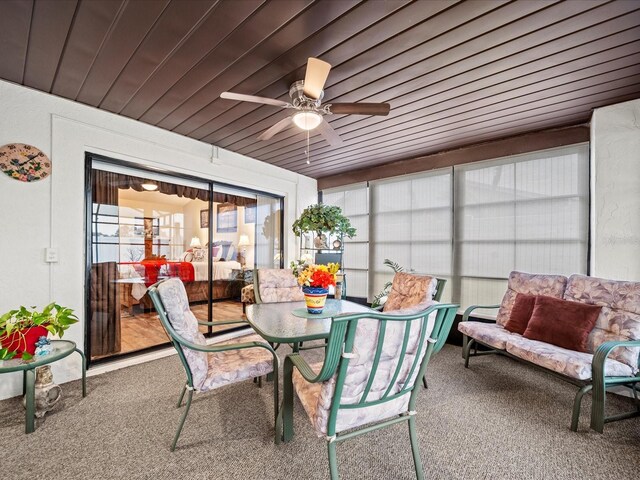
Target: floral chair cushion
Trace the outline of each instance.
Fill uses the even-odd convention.
[[[258,269],[257,278],[261,303],[291,302],[304,300],[304,295],[291,269]]]
[[[380,399],[387,390],[397,367],[404,334],[405,325],[410,325],[410,336],[400,372],[391,390],[389,395],[399,392],[406,384],[414,386],[419,368],[419,364],[408,379],[412,363],[418,354],[420,363],[425,353],[428,342],[424,341],[421,352],[417,352],[420,334],[420,322],[414,321],[409,324],[405,322],[387,322],[384,345],[377,371],[367,398],[367,402]],[[381,322],[374,319],[360,319],[357,326],[353,352],[356,356],[350,360],[340,401],[341,404],[354,404],[359,402],[366,387],[369,377],[376,349]],[[337,374],[325,382],[318,384],[310,384],[294,369],[293,378],[293,385],[319,437],[326,436],[330,409],[334,394]],[[396,399],[363,408],[340,409],[336,421],[336,433],[373,422],[393,417],[407,411],[410,392]],[[415,306],[392,312],[391,316],[416,313],[437,302],[429,301]],[[436,312],[432,312],[426,323],[426,335],[430,335],[435,321]],[[318,373],[323,364],[317,364],[311,367]]]
[[[531,274],[514,271],[510,273],[507,290],[504,296],[496,318],[496,324],[504,326],[509,319],[517,293],[533,295],[543,295],[552,297],[562,299],[567,283],[567,278],[560,275],[551,275]]]
[[[394,275],[391,290],[383,308],[384,313],[404,308],[411,307],[433,298],[437,284],[437,279],[430,276],[424,276],[400,272]]]
[[[567,300],[590,304],[599,305],[603,307],[594,327],[589,336],[587,343],[587,348],[592,354],[603,343],[607,341],[640,340],[640,282],[620,281],[609,280],[581,275],[572,275],[569,279],[564,297]],[[638,357],[640,348],[634,347],[620,347],[615,349],[610,353],[609,357],[630,366],[635,374],[638,370]]]
[[[503,326],[492,323],[487,323],[474,321],[459,322],[458,329],[461,333],[492,347],[499,350],[505,350],[507,341],[515,337],[520,337],[522,336],[505,330]]]
[[[588,380],[592,378],[592,363],[593,355],[589,353],[577,352],[535,340],[530,340],[515,334],[506,344],[506,351],[517,357],[558,373],[580,380]],[[631,367],[614,359],[608,358],[605,363],[605,376],[628,376],[632,375]]]
[[[189,303],[186,291],[183,282],[178,278],[171,278],[159,284],[157,290],[166,311],[168,319],[174,329],[183,339],[195,344],[202,345],[206,344],[205,338],[198,328],[197,319],[191,311],[189,307]],[[208,375],[208,361],[206,353],[193,350],[185,347],[181,347],[188,364],[191,371],[194,388],[200,389]]]
[[[260,347],[241,349],[208,354],[208,369],[206,378],[200,387],[199,391],[207,391],[233,383],[265,375],[273,371],[273,356],[268,350]],[[233,339],[225,344],[234,344],[246,342],[259,342],[264,343],[264,339],[257,334],[253,334]]]

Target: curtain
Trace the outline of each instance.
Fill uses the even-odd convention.
[[[91,323],[90,327],[91,337],[91,356],[94,357],[120,352],[121,346],[120,304],[118,286],[116,282],[117,274],[117,262],[105,262],[92,265],[91,270],[90,300],[91,312]]]

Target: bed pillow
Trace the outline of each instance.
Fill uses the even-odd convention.
[[[227,261],[231,261],[236,260],[237,254],[235,247],[233,244],[231,244],[228,249],[227,254],[225,257],[226,262]]]
[[[192,251],[185,251],[182,255],[181,254],[180,261],[185,262],[192,262],[194,258],[194,255]]]
[[[522,335],[525,331],[527,327],[535,306],[536,296],[527,294],[517,293],[509,318],[504,327],[508,331]]]
[[[220,246],[212,246],[212,255],[213,261],[219,261],[222,255],[222,247]]]
[[[540,341],[578,352],[587,352],[587,341],[589,334],[594,327],[602,308],[601,306],[587,304],[544,296],[537,296],[533,312],[523,336],[528,339]]]
[[[206,256],[207,252],[206,249],[200,248],[194,248],[193,255],[193,261],[198,262],[202,262],[207,260]]]

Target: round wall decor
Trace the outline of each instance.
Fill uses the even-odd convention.
[[[50,160],[42,151],[35,147],[27,144],[17,143],[12,143],[0,147],[0,170],[10,177],[23,182],[31,182],[43,179],[50,175],[52,166]]]

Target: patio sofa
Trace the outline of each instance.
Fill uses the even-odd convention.
[[[606,422],[640,415],[636,386],[640,379],[639,367],[640,337],[640,282],[616,281],[575,274],[568,278],[558,275],[543,275],[513,272],[509,275],[508,288],[500,305],[482,306],[472,306],[466,309],[458,328],[463,335],[463,354],[466,369],[469,365],[469,357],[474,355],[501,354],[539,367],[581,387],[575,396],[571,427],[572,431],[577,431],[581,400],[585,393],[592,391],[591,428],[601,433]],[[572,302],[601,306],[593,327],[586,339],[585,351],[575,351],[530,338],[504,328],[511,315],[517,294],[552,297]],[[631,388],[636,402],[636,411],[609,417],[604,417],[606,388],[620,385]],[[499,308],[495,322],[468,321],[472,311],[481,308]],[[476,349],[479,344],[489,348],[484,351]]]

